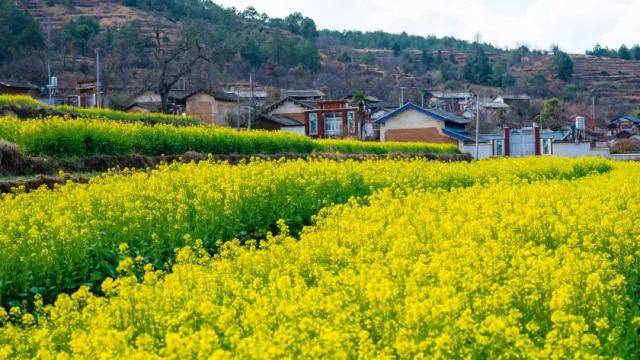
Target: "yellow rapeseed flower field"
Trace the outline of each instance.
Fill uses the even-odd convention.
[[[166,165],[152,171],[103,176],[92,180],[90,184],[70,184],[53,191],[45,189],[26,194],[4,195],[0,201],[0,207],[3,211],[0,217],[0,304],[15,305],[40,293],[48,303],[53,301],[58,293],[71,291],[83,284],[93,287],[98,286],[105,277],[114,277],[119,259],[118,244],[126,243],[136,255],[158,268],[164,268],[164,263],[171,258],[175,248],[190,244],[191,239],[202,239],[208,251],[215,251],[217,240],[245,239],[263,236],[281,219],[296,230],[309,222],[311,216],[327,205],[346,202],[349,198],[367,196],[377,189],[392,187],[405,190],[461,187],[498,181],[532,181],[551,178],[575,178],[594,172],[607,172],[610,164],[602,160],[543,160],[488,161],[481,164],[469,163],[446,163],[417,160],[348,161],[338,162],[319,159],[268,162],[258,161],[237,165],[209,162]]]
[[[84,287],[70,295],[63,294],[50,306],[37,295],[31,312],[14,306],[0,311],[0,357],[15,358],[390,358],[637,358],[640,351],[638,296],[640,188],[639,165],[582,159],[574,160],[541,158],[448,164],[420,161],[333,162],[329,161],[259,162],[234,167],[209,163],[166,166],[152,173],[102,177],[88,185],[68,185],[59,189],[5,197],[1,205],[13,215],[0,217],[0,240],[33,249],[0,253],[1,264],[13,256],[17,264],[30,256],[41,259],[43,249],[58,248],[58,244],[88,248],[109,238],[119,259],[118,276],[104,280],[99,295]],[[211,242],[225,237],[209,235],[226,222],[250,222],[270,214],[278,223],[279,232],[261,241],[226,241],[213,250]],[[175,251],[175,263],[161,271],[145,257],[145,245],[171,242],[170,246],[188,245]],[[290,221],[304,196],[316,197],[306,214],[321,211],[301,233],[290,232],[286,224],[307,224],[306,220]],[[70,263],[62,256],[41,267],[61,267]],[[224,235],[237,236],[238,226]],[[284,200],[264,205],[280,195]],[[295,193],[296,186],[311,191]],[[342,187],[339,193],[326,189]]]

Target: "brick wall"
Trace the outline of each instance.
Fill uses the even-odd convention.
[[[441,134],[438,129],[434,127],[428,128],[398,129],[391,129],[386,131],[385,136],[385,141],[414,142],[424,142],[437,143],[458,144],[457,140],[453,139],[448,136]]]

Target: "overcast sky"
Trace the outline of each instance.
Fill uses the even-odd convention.
[[[436,1],[430,0],[213,0],[217,3],[242,9],[251,6],[273,17],[282,17],[297,11],[314,19],[320,28],[340,30],[383,30],[395,33],[405,31],[410,34],[443,36],[450,35],[471,41],[476,33],[480,33],[483,41],[504,47],[513,47],[523,44],[542,49],[548,49],[552,43],[559,44],[565,51],[581,53],[598,43],[611,47],[618,47],[624,43],[629,46],[640,42],[640,0],[440,0]]]

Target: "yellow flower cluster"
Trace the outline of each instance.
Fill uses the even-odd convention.
[[[479,163],[443,163],[420,160],[343,161],[309,160],[265,162],[258,161],[237,165],[208,162],[162,166],[149,172],[136,172],[100,177],[87,184],[69,184],[52,191],[45,189],[26,194],[4,195],[0,202],[0,302],[4,305],[14,305],[41,293],[47,302],[53,301],[58,293],[72,291],[81,285],[98,286],[104,278],[116,276],[118,264],[123,252],[117,248],[120,243],[128,244],[129,252],[160,268],[172,257],[174,248],[192,244],[192,239],[203,239],[205,248],[214,252],[218,240],[258,238],[273,229],[277,219],[283,219],[296,231],[322,208],[332,204],[346,202],[349,198],[366,196],[378,189],[389,187],[402,190],[461,187],[498,181],[530,181],[548,178],[572,178],[610,170],[610,164],[602,160],[498,160]]]
[[[170,271],[155,270],[134,252],[133,242],[120,245],[120,252],[131,255],[120,262],[121,278],[104,280],[101,297],[92,294],[85,286],[71,296],[61,295],[53,306],[38,303],[32,316],[15,307],[0,314],[0,356],[23,358],[390,358],[637,358],[640,350],[638,296],[640,245],[639,165],[612,164],[598,160],[525,159],[488,161],[471,164],[443,164],[418,161],[398,162],[333,163],[329,162],[258,163],[242,166],[269,183],[268,171],[305,174],[292,177],[292,184],[309,187],[300,182],[328,169],[337,186],[348,179],[370,179],[364,185],[382,190],[363,200],[357,198],[321,211],[313,226],[306,227],[298,238],[289,234],[284,220],[278,222],[280,233],[260,242],[227,241],[213,257],[199,236],[183,236],[192,245],[176,251],[176,261]],[[38,197],[51,200],[47,208],[67,209],[84,204],[72,195],[89,189],[101,199],[83,208],[90,214],[98,209],[97,203],[123,206],[121,227],[138,227],[136,212],[152,216],[146,227],[158,222],[152,211],[129,206],[127,202],[190,204],[188,224],[198,227],[203,204],[216,199],[194,197],[191,193],[208,187],[181,187],[181,183],[195,184],[237,171],[220,164],[190,165],[166,167],[141,180],[142,174],[101,179],[86,187],[72,186],[52,192],[5,198],[16,207]],[[260,196],[246,197],[242,184],[231,184],[218,195],[257,202]],[[172,183],[164,182],[166,196],[145,190],[161,179],[172,179]],[[127,184],[134,188],[125,202],[112,183]],[[72,225],[69,234],[89,235],[94,230]],[[161,230],[182,222],[176,215]],[[253,221],[248,207],[241,213],[246,221]],[[102,220],[77,219],[79,225]],[[109,237],[127,230],[110,229]],[[12,224],[15,219],[0,225],[0,230]],[[183,203],[178,194],[192,197]],[[297,194],[285,201],[298,202]],[[67,198],[65,206],[55,197]],[[228,173],[213,170],[217,165]]]

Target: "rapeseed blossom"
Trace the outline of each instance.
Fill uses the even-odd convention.
[[[432,162],[423,160],[340,162],[317,159],[292,161],[256,161],[238,165],[211,162],[165,165],[147,172],[129,172],[96,178],[89,184],[69,184],[51,191],[44,189],[27,194],[4,195],[0,201],[0,304],[12,306],[41,293],[47,302],[52,302],[58,293],[72,291],[82,285],[98,288],[104,278],[128,272],[133,264],[120,262],[123,255],[138,256],[160,270],[173,256],[175,248],[193,244],[194,239],[201,239],[205,249],[215,252],[219,240],[259,238],[274,228],[280,218],[296,232],[324,207],[371,194],[375,190],[389,187],[397,190],[451,188],[500,181],[534,181],[547,178],[573,178],[610,170],[610,164],[602,160],[535,160],[489,161],[481,164]]]
[[[327,207],[298,235],[289,232],[285,221],[277,221],[279,232],[259,242],[234,240],[221,243],[213,256],[206,247],[206,240],[192,234],[182,239],[191,244],[176,250],[175,263],[164,271],[149,267],[103,282],[104,295],[93,295],[86,286],[72,295],[60,295],[55,303],[33,313],[35,322],[8,321],[0,331],[0,356],[24,358],[497,358],[636,358],[640,352],[637,260],[640,256],[640,227],[636,220],[640,214],[640,166],[587,160],[564,163],[553,159],[523,159],[460,164],[400,163],[390,162],[385,173],[375,166],[358,168],[358,174],[377,186],[370,196]],[[134,246],[122,240],[127,268],[139,266]],[[18,307],[5,316],[24,318],[24,312]],[[423,176],[433,164],[439,171]]]

